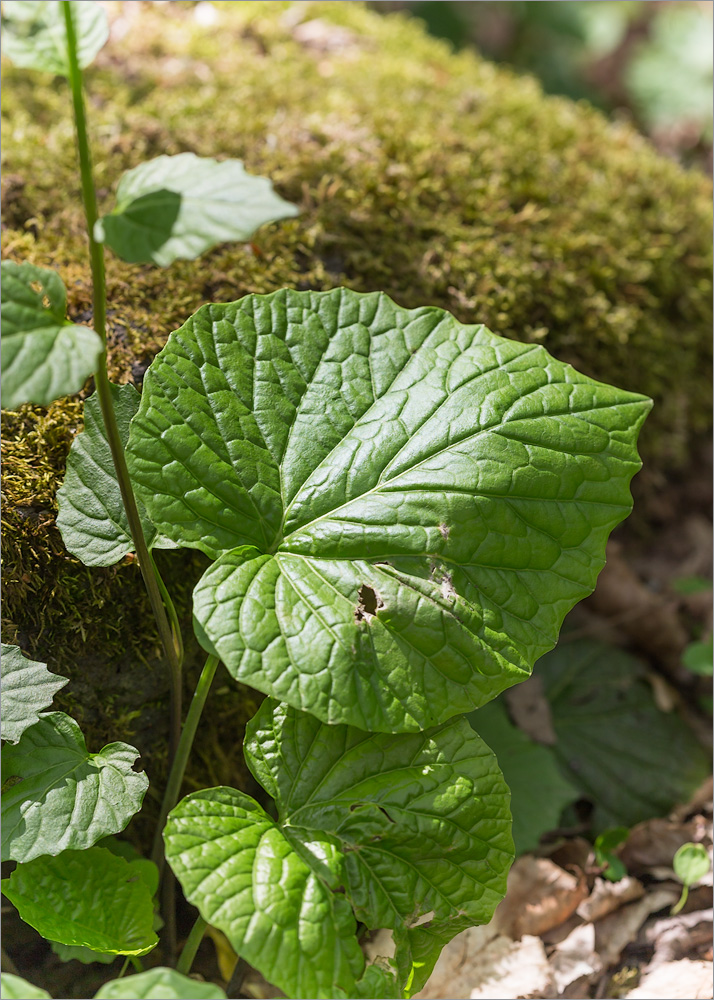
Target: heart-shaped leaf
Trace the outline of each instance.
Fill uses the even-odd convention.
[[[54,271],[26,263],[3,261],[1,265],[2,283],[1,297],[2,335],[1,346],[3,407],[10,409],[27,402],[46,405],[61,396],[78,391],[99,365],[104,349],[99,335],[88,327],[71,324],[65,319],[66,305],[66,290],[60,278]]]
[[[194,259],[206,250],[223,242],[248,239],[260,225],[299,214],[297,208],[276,195],[269,180],[248,174],[239,160],[218,161],[188,152],[172,156],[164,155],[142,164],[124,174],[118,185],[116,207],[112,213],[101,218],[95,226],[95,239],[108,244],[120,258],[129,262],[154,262],[165,267],[177,259]]]
[[[3,54],[11,59],[17,66],[69,76],[69,62],[63,4],[52,0],[4,0],[2,7],[2,32]],[[70,0],[74,28],[76,36],[79,67],[84,68],[92,62],[109,37],[109,32],[106,14],[101,5],[93,0]]]
[[[640,465],[634,444],[650,400],[594,382],[551,358],[543,348],[500,339],[480,326],[464,326],[438,308],[401,309],[385,296],[339,289],[325,293],[281,292],[203,308],[171,337],[147,374],[128,449],[130,468],[157,529],[181,545],[197,547],[218,560],[200,582],[193,597],[198,635],[207,650],[216,651],[234,677],[324,720],[379,731],[418,730],[479,706],[529,673],[535,660],[555,643],[566,610],[593,589],[609,532],[630,510],[629,481]]]
[[[105,836],[121,831],[140,808],[149,782],[145,773],[133,771],[132,765],[139,755],[136,749],[124,743],[111,743],[95,754],[88,752],[81,730],[75,721],[63,713],[46,713],[37,724],[26,730],[16,746],[5,747],[2,757],[2,859],[27,862],[41,855],[57,855],[68,849],[79,850],[89,847]]]
[[[24,979],[18,976],[7,973],[2,973],[0,977],[0,990],[3,1000],[52,1000],[49,993],[29,983]]]
[[[267,699],[249,726],[245,742],[246,758],[256,777],[275,799],[279,821],[272,820],[251,798],[229,788],[210,789],[187,796],[171,813],[165,831],[167,858],[186,894],[208,922],[224,931],[235,950],[289,995],[298,997],[335,996],[338,987],[353,995],[362,970],[349,901],[358,919],[371,928],[388,927],[441,935],[447,940],[466,926],[487,922],[505,891],[506,877],[513,855],[507,789],[494,756],[461,717],[422,734],[370,734],[345,726],[328,726],[309,715]]]
[[[98,398],[96,392],[86,401],[84,409],[84,429],[75,439],[68,455],[65,479],[57,493],[58,509],[57,524],[67,549],[87,566],[108,566],[117,562],[134,549]],[[132,385],[109,385],[121,441],[125,446],[129,436],[130,424],[139,407],[140,395]],[[141,501],[136,501],[148,547],[173,548],[175,543],[158,535]]]
[[[0,669],[2,685],[2,698],[0,702],[0,730],[2,738],[12,743],[17,743],[25,730],[34,725],[39,720],[41,712],[50,705],[57,691],[68,683],[68,679],[54,674],[48,671],[46,664],[26,658],[18,646],[2,644],[0,651]]]
[[[93,847],[84,851],[67,851],[56,857],[43,856],[17,867],[10,877],[1,883],[2,892],[17,907],[20,917],[47,939],[63,944],[84,946],[99,952],[129,955],[142,955],[153,949],[158,940],[153,930],[153,900],[145,882],[127,861],[104,848]]]
[[[105,983],[95,995],[95,1000],[225,1000],[226,994],[222,989],[212,983],[202,982],[187,977],[168,967],[156,967],[140,974],[128,976]]]

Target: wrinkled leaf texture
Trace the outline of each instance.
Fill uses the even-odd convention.
[[[529,673],[535,660],[554,645],[565,613],[593,589],[610,531],[631,509],[629,481],[640,465],[634,442],[651,403],[649,399],[595,382],[550,357],[542,347],[503,340],[480,326],[465,326],[438,308],[402,309],[384,295],[338,289],[323,293],[285,291],[201,308],[169,341],[146,374],[140,409],[132,423],[128,458],[133,478],[158,531],[183,546],[197,547],[216,560],[197,587],[193,600],[197,634],[207,650],[217,653],[235,678],[330,723],[347,723],[366,730],[414,732],[480,706]]]
[[[236,951],[291,997],[334,997],[338,988],[346,995],[395,995],[394,970],[378,966],[365,971],[373,993],[359,993],[365,964],[356,937],[356,918],[372,929],[387,927],[413,938],[414,949],[428,952],[435,937],[441,944],[469,925],[488,922],[505,891],[507,872],[513,856],[508,791],[493,754],[461,717],[423,733],[394,735],[363,732],[347,726],[328,726],[308,714],[267,699],[246,730],[245,757],[255,776],[276,801],[277,822],[246,794],[227,788],[208,789],[187,796],[170,814],[165,831],[167,858],[186,895],[208,922],[225,932]]]
[[[4,0],[2,7],[2,39],[3,55],[11,59],[19,67],[69,76],[69,61],[63,4],[53,0]],[[93,0],[70,0],[77,45],[78,62],[81,68],[88,66],[94,59],[109,37],[109,32],[106,14],[101,5]]]
[[[43,662],[31,660],[23,655],[19,647],[2,643],[0,651],[0,670],[2,685],[2,697],[0,701],[0,733],[3,739],[16,744],[26,729],[36,724],[41,712],[50,705],[57,691],[68,683],[68,679],[51,673]]]

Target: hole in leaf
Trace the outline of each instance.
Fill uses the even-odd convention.
[[[448,539],[450,531],[449,527],[445,523],[441,523],[437,526],[442,536],[445,540]]]
[[[355,618],[358,622],[374,617],[379,610],[384,607],[384,603],[379,596],[375,589],[365,584],[360,587],[358,594],[359,602],[355,611]]]
[[[34,280],[29,283],[30,287],[35,293],[39,295],[43,293],[44,287],[42,283],[38,280]]]

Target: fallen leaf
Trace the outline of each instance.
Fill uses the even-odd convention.
[[[712,986],[712,962],[694,961],[683,959],[678,961],[664,963],[645,973],[637,988],[626,994],[626,1000],[712,1000],[714,993]]]
[[[458,935],[443,948],[432,973],[423,990],[415,996],[415,1000],[437,1000],[448,997],[452,1000],[468,1000],[477,979],[473,966],[485,952],[490,942],[497,937],[498,933],[493,920],[489,925],[472,927]]]
[[[671,867],[674,854],[683,844],[693,840],[693,832],[689,825],[665,819],[655,818],[638,824],[632,828],[626,841],[616,852],[630,873],[637,874],[648,873],[651,868],[659,866]]]
[[[557,738],[553,723],[550,706],[544,692],[541,679],[535,673],[526,681],[506,691],[504,696],[513,722],[518,728],[535,742],[548,746],[556,745]]]
[[[475,986],[470,995],[470,1000],[500,1000],[504,997],[523,999],[528,998],[543,998],[551,994],[553,985],[550,968],[542,941],[537,937],[527,935],[517,942],[503,936],[493,939],[477,960],[473,967],[479,978],[473,982]],[[445,993],[441,996],[452,996]]]
[[[590,896],[577,906],[576,913],[586,921],[597,921],[618,909],[625,904],[641,898],[644,894],[644,887],[638,880],[630,876],[626,876],[615,883],[601,878],[596,878]]]
[[[541,934],[568,919],[588,894],[586,879],[565,871],[549,859],[526,855],[516,860],[508,876],[508,887],[506,895],[496,911],[500,931],[515,940],[526,934],[535,935]]]
[[[563,993],[570,985],[583,978],[589,979],[602,972],[603,964],[595,949],[595,926],[589,923],[575,928],[564,940],[557,945],[550,959],[555,984],[559,993]]]
[[[648,944],[654,944],[655,950],[649,965],[650,970],[657,965],[685,958],[695,949],[703,945],[711,944],[712,936],[712,922],[714,918],[714,912],[711,908],[688,913],[681,913],[673,917],[659,919],[647,926],[642,937]]]
[[[635,940],[642,925],[650,914],[674,903],[678,897],[678,892],[663,888],[652,891],[637,901],[630,904],[603,918],[594,925],[596,949],[605,967],[615,964],[628,944]]]

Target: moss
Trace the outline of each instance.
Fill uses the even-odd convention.
[[[241,157],[252,171],[270,176],[283,196],[300,204],[300,218],[262,229],[251,246],[225,245],[195,262],[178,262],[166,270],[108,260],[110,367],[115,381],[140,380],[147,363],[174,328],[206,300],[223,301],[284,286],[323,289],[342,283],[359,290],[382,289],[407,307],[433,303],[509,337],[538,342],[592,376],[650,394],[657,402],[641,442],[651,480],[684,462],[710,423],[711,198],[709,182],[660,157],[626,124],[611,124],[588,106],[543,96],[537,84],[463,53],[457,55],[401,16],[380,17],[357,3],[244,3],[215,4],[221,23],[202,29],[188,4],[111,4],[120,29],[87,75],[100,201],[108,207],[120,173],[154,155],[193,150],[201,155]],[[55,491],[72,435],[81,427],[81,395],[43,410],[29,407],[5,417],[5,633],[72,676],[74,697],[92,699],[96,736],[132,735],[139,741],[159,732],[165,681],[155,668],[155,634],[135,566],[89,571],[65,554],[54,525]],[[68,287],[70,316],[91,322],[91,298],[67,89],[64,83],[7,67],[3,92],[3,155],[6,221],[3,253],[59,269]],[[188,616],[191,581],[200,570],[197,559],[166,554]],[[141,684],[112,686],[106,671],[144,662]],[[234,730],[246,715],[228,695],[219,702]]]

